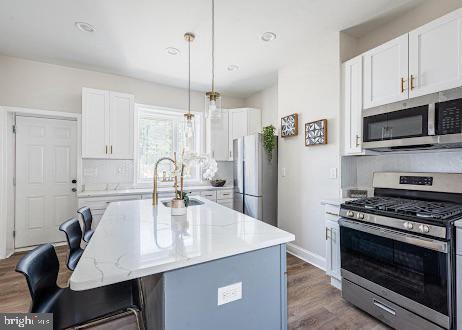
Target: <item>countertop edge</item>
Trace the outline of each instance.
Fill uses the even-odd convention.
[[[186,259],[182,261],[158,267],[147,268],[139,271],[132,271],[126,276],[115,276],[108,278],[106,275],[104,283],[91,281],[79,282],[72,281],[72,274],[69,280],[69,286],[72,291],[83,291],[113,284],[142,277],[179,269],[224,258],[254,251],[295,241],[295,235],[287,232],[286,231],[287,237],[277,239],[260,244],[256,246],[239,249],[225,253],[221,253],[216,255],[208,255],[207,257],[203,258]]]

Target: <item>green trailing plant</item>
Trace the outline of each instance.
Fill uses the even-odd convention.
[[[275,127],[272,125],[264,127],[263,128],[262,132],[263,138],[263,146],[268,156],[269,160],[273,159],[272,158],[272,152],[276,146],[276,142],[274,138]]]

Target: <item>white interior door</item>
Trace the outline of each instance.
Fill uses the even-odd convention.
[[[408,95],[407,81],[408,77],[408,33],[364,53],[364,108],[369,108],[381,105],[395,102],[407,99]]]
[[[457,10],[425,25],[409,33],[409,73],[411,81],[410,90],[410,97],[415,97],[461,86],[462,84],[462,59],[461,55],[462,51],[462,10]]]
[[[76,194],[73,190],[77,185],[71,181],[76,180],[76,156],[76,122],[72,121],[18,116],[16,120],[16,191],[15,244],[16,248],[54,242],[64,241],[64,234],[58,230],[59,225],[69,218],[75,216],[77,205],[77,199]]]

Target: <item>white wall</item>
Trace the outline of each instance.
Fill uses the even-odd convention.
[[[82,87],[111,90],[134,94],[137,103],[183,109],[187,107],[187,90],[158,84],[117,75],[85,70],[4,56],[0,56],[0,105],[79,113],[81,112],[81,93]],[[192,109],[198,111],[205,109],[205,98],[203,93],[192,92]],[[226,94],[223,98],[223,106],[229,108],[240,107],[244,106],[244,100],[239,98],[226,97]]]
[[[280,138],[279,147],[279,154],[278,221],[281,228],[295,234],[296,238],[295,246],[288,247],[299,255],[319,266],[325,267],[324,217],[321,199],[339,196],[340,186],[338,179],[329,179],[330,168],[339,168],[339,138],[338,131],[339,123],[340,77],[339,32],[325,33],[324,39],[318,41],[309,53],[300,57],[301,61],[282,68],[278,73],[278,118],[293,113],[299,113],[299,135],[291,138]],[[328,145],[306,147],[304,143],[304,123],[326,118],[328,122]],[[286,168],[286,176],[282,177],[282,168]]]
[[[262,127],[273,125],[277,129],[279,125],[278,114],[278,85],[276,84],[252,95],[245,99],[245,106],[248,107],[257,108],[262,110]]]

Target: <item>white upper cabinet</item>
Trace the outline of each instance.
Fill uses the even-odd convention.
[[[110,110],[109,114],[110,124],[110,158],[121,159],[133,159],[133,147],[134,141],[133,132],[134,122],[133,124],[134,116],[134,96],[129,94],[110,92]]]
[[[362,64],[362,56],[359,56],[348,61],[343,64],[343,98],[344,110],[343,114],[344,122],[344,154],[348,155],[361,153],[362,129]]]
[[[109,123],[107,119],[109,116],[109,92],[107,91],[84,88],[82,92],[82,158],[106,158],[107,156],[109,141]]]
[[[82,158],[89,158],[112,159],[133,159],[133,127],[134,105],[134,96],[132,95],[101,90],[83,88],[82,93]]]
[[[408,79],[408,33],[366,52],[363,56],[364,60],[364,108],[369,108],[381,105],[400,101],[408,98],[407,77]]]
[[[453,12],[414,30],[409,33],[409,63],[410,97],[415,97],[461,86],[462,82],[461,62],[462,60],[462,34],[461,30],[462,24],[462,10],[460,9]]]
[[[230,156],[229,149],[229,120],[228,122],[229,115],[228,111],[224,110],[220,119],[207,119],[207,146],[208,150],[207,151],[215,160],[220,161],[225,161],[229,160]]]
[[[233,160],[233,140],[240,137],[257,133],[260,133],[262,128],[261,119],[261,110],[252,108],[239,108],[237,109],[230,109],[229,112],[229,160]]]

